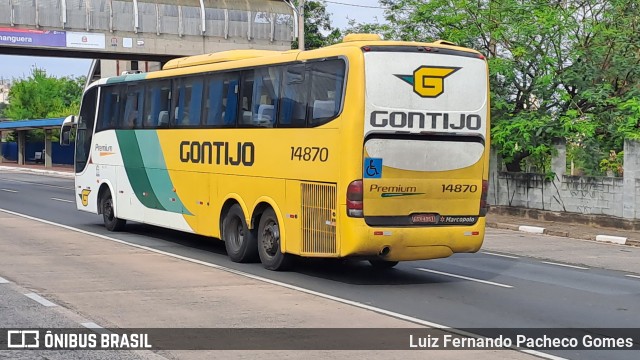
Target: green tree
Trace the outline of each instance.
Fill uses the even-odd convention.
[[[30,76],[24,79],[14,81],[9,92],[9,103],[3,112],[3,116],[11,120],[36,119],[62,117],[78,113],[85,80],[84,77],[67,77],[57,78],[47,75],[44,69],[33,68]],[[32,130],[27,136],[27,141],[40,141],[44,139],[44,132],[40,130]],[[57,131],[54,131],[53,137],[55,142],[57,136]]]
[[[640,39],[637,35],[640,23],[640,7],[637,2],[628,0],[611,0],[609,1],[588,1],[589,7],[584,7],[580,31],[582,34],[574,49],[572,62],[563,77],[571,103],[570,108],[577,112],[580,117],[591,122],[593,131],[582,139],[584,144],[596,143],[592,150],[582,155],[578,149],[576,161],[593,156],[596,152],[598,160],[607,162],[611,153],[620,153],[623,148],[624,138],[639,138],[640,100]]]
[[[379,0],[387,9],[384,15],[389,25],[369,24],[356,24],[351,28],[379,30],[388,39],[427,41],[444,39],[482,51],[489,60],[491,90],[492,140],[512,171],[519,171],[522,163],[534,164],[538,170],[545,170],[552,150],[552,139],[559,137],[565,137],[572,146],[584,149],[586,145],[598,155],[598,161],[591,161],[591,168],[599,172],[599,158],[608,157],[609,150],[621,150],[623,137],[637,137],[640,109],[638,75],[640,62],[638,29],[640,14],[638,2],[631,0],[499,0],[431,0],[427,2],[411,0]],[[570,151],[574,156],[593,155],[593,151]]]
[[[83,90],[84,82],[84,77],[72,78],[57,78],[47,75],[45,70],[34,68],[28,78],[15,81],[14,82],[9,92],[9,103],[4,112],[4,116],[12,120],[49,118],[65,116],[79,112],[79,106]]]
[[[325,0],[307,0],[304,4],[304,16],[305,50],[310,50],[337,43],[341,37],[341,33],[339,29],[332,27],[330,17],[331,13],[327,13],[326,4]],[[298,42],[297,40],[292,43],[292,49],[298,49]]]

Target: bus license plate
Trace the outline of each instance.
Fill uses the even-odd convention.
[[[436,214],[413,214],[411,218],[412,219],[412,223],[429,224],[436,224],[438,221],[438,215]]]

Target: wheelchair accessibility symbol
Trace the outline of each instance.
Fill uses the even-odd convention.
[[[364,178],[381,178],[382,174],[382,158],[364,158],[364,169],[363,174]]]

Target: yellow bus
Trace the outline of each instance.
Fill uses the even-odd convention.
[[[79,116],[71,116],[63,123],[61,141],[68,144],[71,130],[76,129],[75,182],[78,209],[102,215],[108,230],[120,231],[128,220],[223,239],[229,257],[236,262],[260,261],[267,269],[280,270],[291,266],[292,256],[364,259],[379,268],[393,267],[398,261],[443,258],[459,252],[477,252],[484,239],[488,170],[489,124],[488,67],[482,54],[444,41],[429,43],[382,41],[376,34],[347,35],[342,43],[311,51],[238,50],[174,59],[157,72],[124,75],[95,81],[84,92]]]

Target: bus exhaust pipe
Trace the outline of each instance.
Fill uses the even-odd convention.
[[[388,255],[390,251],[390,247],[388,246],[384,246],[386,247],[383,247],[381,251],[379,253],[380,256],[384,256],[383,257]]]

